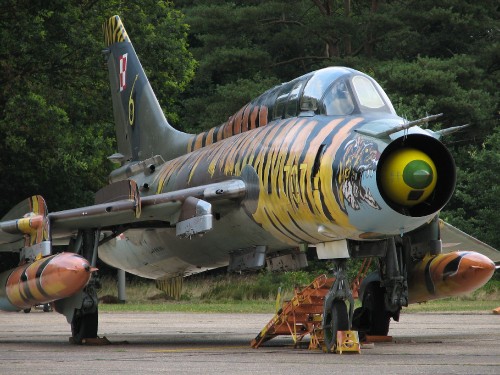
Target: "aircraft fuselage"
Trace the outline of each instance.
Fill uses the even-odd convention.
[[[144,195],[163,193],[235,178],[243,179],[247,187],[247,195],[237,210],[225,208],[223,204],[213,206],[216,219],[213,230],[200,237],[188,239],[176,238],[175,228],[159,228],[144,230],[128,230],[122,237],[100,246],[99,256],[111,265],[145,277],[155,278],[192,273],[227,265],[230,252],[256,246],[266,246],[268,253],[290,248],[346,239],[361,240],[377,240],[413,230],[431,219],[443,203],[443,196],[432,203],[433,208],[421,210],[396,206],[379,186],[379,161],[384,155],[398,149],[422,147],[427,154],[431,148],[438,170],[438,176],[445,176],[444,169],[450,162],[449,155],[439,141],[415,128],[403,134],[381,139],[364,135],[364,130],[376,127],[391,127],[404,121],[396,116],[343,116],[306,115],[272,122],[265,126],[250,130],[195,150],[165,163],[152,174],[144,173],[133,177],[142,189]],[[447,159],[445,164],[438,159]]]

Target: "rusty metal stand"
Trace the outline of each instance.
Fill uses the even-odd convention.
[[[322,347],[323,339],[322,324],[324,299],[334,282],[334,278],[329,278],[325,275],[321,275],[305,288],[300,291],[296,290],[293,298],[289,301],[284,303],[282,307],[268,323],[251,343],[252,348],[257,348],[265,342],[279,335],[291,335],[296,347],[306,335],[310,335],[309,349],[314,349]]]
[[[349,329],[336,331],[335,344],[333,345],[325,343],[324,320],[324,309],[325,301],[331,293],[335,286],[336,282],[335,277],[328,278],[326,275],[321,275],[305,288],[301,290],[296,290],[293,297],[290,301],[285,302],[272,318],[255,338],[251,342],[251,347],[258,348],[264,343],[280,335],[291,336],[294,343],[294,347],[297,347],[308,334],[309,336],[309,342],[308,349],[320,349],[324,352],[333,352],[338,353],[351,352],[360,353],[361,346],[359,340],[358,333]],[[278,292],[278,296],[277,307],[280,297]]]

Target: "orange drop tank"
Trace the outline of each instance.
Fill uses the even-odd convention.
[[[15,268],[9,275],[5,285],[5,293],[7,298],[12,305],[20,309],[25,309],[35,305],[48,303],[60,299],[68,297],[83,289],[88,282],[91,276],[91,268],[89,262],[84,258],[76,254],[70,253],[61,253],[56,255],[43,258],[32,263]]]

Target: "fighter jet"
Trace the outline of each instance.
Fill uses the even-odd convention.
[[[456,180],[455,163],[440,138],[458,127],[434,132],[422,127],[440,115],[409,121],[397,115],[387,95],[372,77],[347,67],[330,67],[315,71],[270,89],[237,111],[226,122],[195,136],[176,130],[167,121],[120,18],[115,15],[104,23],[105,47],[103,52],[108,66],[118,151],[109,158],[121,165],[109,175],[109,185],[97,192],[92,206],[49,213],[42,196],[33,196],[14,207],[0,222],[0,250],[19,253],[19,267],[0,274],[0,310],[17,311],[52,301],[56,311],[65,315],[71,326],[74,343],[98,336],[98,303],[94,273],[97,257],[111,266],[139,276],[161,281],[165,291],[179,295],[182,277],[227,265],[230,271],[288,268],[305,267],[307,251],[314,248],[319,259],[333,260],[335,281],[324,302],[324,325],[326,345],[334,348],[336,332],[353,328],[372,334],[388,334],[390,319],[398,320],[401,308],[413,303],[470,292],[488,282],[500,257],[499,252],[441,222],[437,216],[453,194]],[[365,277],[360,289],[361,307],[355,310],[346,270],[348,260],[369,257],[378,259],[378,270]],[[474,246],[446,254],[441,233],[459,234]],[[66,245],[66,253],[53,255],[53,245]],[[492,258],[473,251],[474,247]]]

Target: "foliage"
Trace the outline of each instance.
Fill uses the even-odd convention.
[[[285,272],[278,272],[274,273],[266,272],[250,275],[222,275],[217,277],[202,275],[190,277],[185,280],[181,301],[175,301],[165,298],[155,287],[155,282],[151,280],[142,280],[134,278],[128,281],[126,291],[127,304],[113,304],[101,302],[100,311],[151,311],[214,312],[233,312],[273,313],[276,306],[276,299],[278,288],[282,287],[281,301],[291,300],[295,286],[300,288],[309,284],[321,273],[303,271]],[[500,280],[494,277],[486,284],[475,292],[462,296],[430,301],[422,304],[412,304],[401,312],[434,311],[467,311],[490,310],[497,307],[500,294]],[[100,298],[107,296],[117,296],[117,285],[114,279],[107,277],[102,280],[103,287],[99,292]]]
[[[276,84],[326,66],[343,65],[364,71],[378,80],[387,91],[400,115],[413,119],[432,113],[444,113],[443,120],[430,126],[438,128],[471,123],[470,129],[446,139],[458,165],[458,190],[443,216],[453,224],[496,246],[500,243],[496,225],[499,221],[498,165],[499,61],[499,9],[496,1],[446,0],[372,0],[367,2],[338,0],[233,0],[179,0],[174,3],[160,0],[132,1],[105,0],[97,1],[53,0],[49,1],[5,0],[0,5],[0,135],[0,171],[4,183],[0,192],[0,209],[3,214],[17,202],[33,194],[45,195],[50,211],[91,203],[94,192],[104,184],[112,166],[105,157],[113,153],[114,138],[107,75],[99,52],[102,48],[101,24],[109,15],[118,14],[122,17],[155,91],[169,119],[176,127],[195,132],[220,124],[252,98]]]
[[[168,103],[172,117],[175,121],[174,102],[194,74],[194,62],[187,48],[186,38],[187,28],[181,13],[173,8],[171,2],[150,0],[141,2],[134,1],[125,3],[115,0],[94,2],[84,1],[20,1],[4,0],[0,6],[0,80],[2,87],[0,94],[0,171],[3,181],[0,197],[0,210],[3,214],[15,204],[33,194],[40,194],[45,197],[51,211],[93,203],[93,193],[105,184],[112,164],[105,158],[113,153],[114,135],[111,105],[107,75],[100,52],[103,48],[102,21],[119,12],[129,31],[133,32],[138,52],[142,54],[159,98]]]
[[[490,108],[494,108],[496,104],[494,96],[487,92],[481,84],[481,80],[486,74],[480,67],[475,66],[475,58],[465,55],[456,55],[448,59],[428,58],[421,57],[411,62],[391,61],[380,67],[376,75],[389,93],[394,93],[392,99],[400,113],[412,118],[423,117],[430,113],[442,113],[446,114],[443,124],[448,126],[469,123],[477,125],[475,131],[481,131],[484,135],[489,129],[483,129],[485,123],[491,116]]]
[[[333,65],[349,66],[369,74],[379,81],[387,92],[399,114],[409,119],[421,118],[429,114],[445,113],[439,121],[429,125],[434,129],[471,124],[465,131],[448,136],[443,140],[450,148],[459,169],[457,193],[448,206],[444,216],[459,227],[496,246],[500,243],[496,228],[499,218],[500,196],[494,187],[498,185],[498,164],[483,157],[483,143],[492,149],[489,159],[494,159],[494,141],[486,140],[498,129],[499,97],[499,8],[495,1],[445,0],[438,2],[427,0],[374,0],[367,2],[335,0],[272,0],[264,1],[180,0],[175,3],[186,15],[186,21],[190,24],[189,39],[193,54],[199,63],[199,69],[185,96],[182,122],[189,124],[188,129],[197,131],[218,125],[244,105],[261,86],[261,93],[276,83],[290,80],[312,70]],[[482,194],[472,194],[475,189]]]
[[[500,127],[496,127],[479,149],[470,146],[466,148],[469,158],[463,160],[462,167],[458,169],[458,182],[454,197],[443,215],[444,219],[466,232],[481,239],[496,248],[500,248],[500,238],[498,234],[499,212],[500,206],[499,202],[500,190]]]
[[[311,274],[304,271],[292,271],[290,272],[262,272],[256,277],[240,278],[235,278],[234,282],[227,283],[227,277],[222,277],[216,282],[214,286],[200,296],[201,300],[258,300],[260,299],[267,300],[276,298],[280,286],[283,292],[289,295],[293,294],[293,290],[307,285],[312,281]]]
[[[209,104],[204,97],[194,97],[185,99],[184,104],[189,110],[183,116],[184,130],[195,133],[199,131],[199,127],[205,128],[209,128],[216,124],[226,121],[227,117],[222,117],[227,113],[236,113],[240,108],[242,103],[246,103],[259,95],[270,87],[272,87],[280,83],[276,78],[263,78],[257,77],[257,79],[239,79],[235,82],[229,83],[225,85],[217,85],[214,91]],[[198,117],[200,112],[206,114],[202,118]],[[193,123],[198,123],[198,126],[192,126]]]

